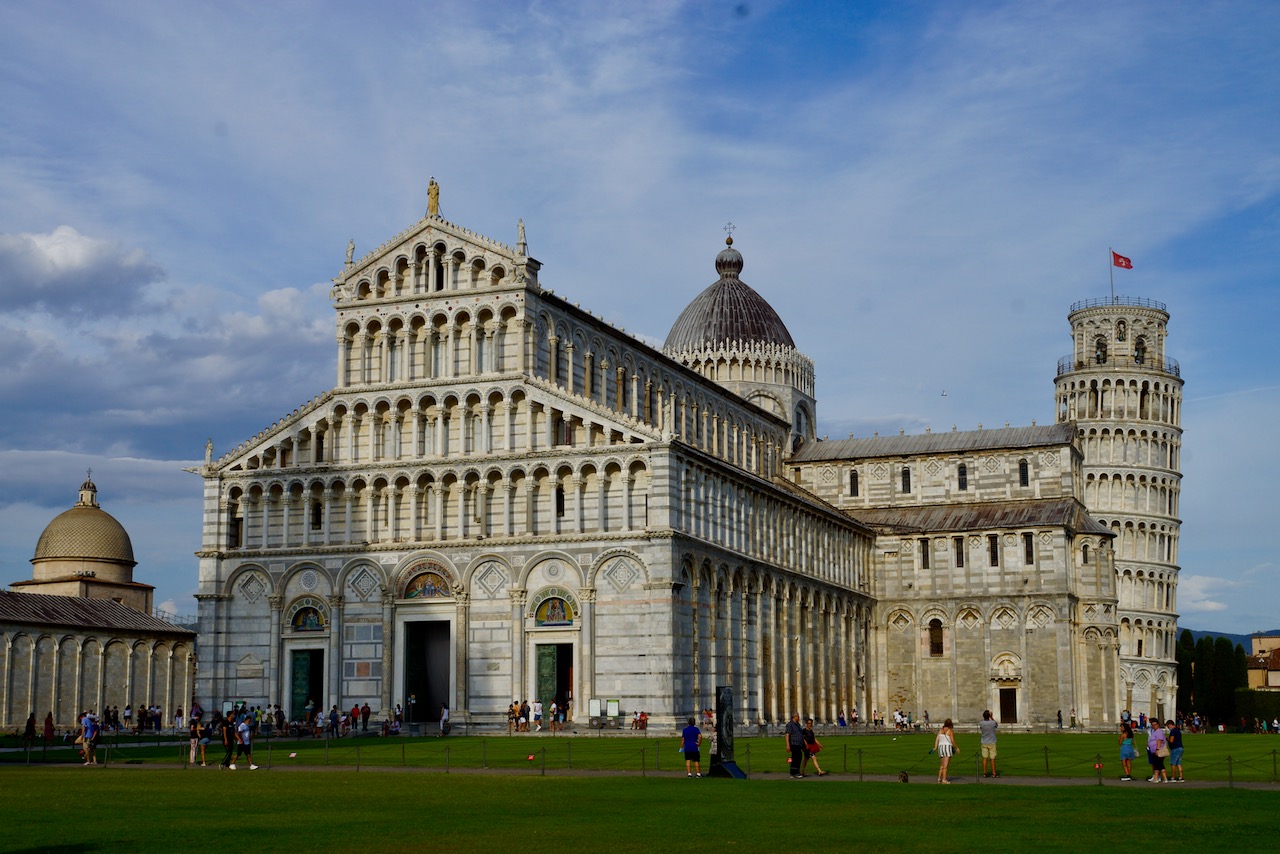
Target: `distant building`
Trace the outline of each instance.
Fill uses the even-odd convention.
[[[1251,653],[1248,659],[1248,688],[1256,690],[1280,691],[1280,635],[1259,633],[1251,636]]]
[[[50,522],[36,544],[33,579],[11,583],[12,592],[0,592],[0,726],[20,726],[33,712],[40,722],[51,711],[58,726],[73,725],[79,712],[114,707],[160,705],[168,716],[180,705],[188,709],[192,695],[195,632],[152,616],[153,586],[133,581],[134,560],[131,540],[121,524],[98,506],[96,485],[89,479],[81,485],[79,503]]]

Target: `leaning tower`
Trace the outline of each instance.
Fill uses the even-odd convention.
[[[1175,655],[1178,560],[1182,380],[1178,363],[1166,356],[1165,345],[1169,315],[1163,302],[1124,296],[1075,302],[1068,316],[1074,344],[1073,353],[1059,360],[1056,378],[1056,419],[1075,422],[1083,455],[1083,501],[1093,516],[1113,530],[1120,633],[1120,700],[1124,708],[1165,719],[1174,715],[1177,687]],[[1089,561],[1087,550],[1077,550],[1076,560]]]

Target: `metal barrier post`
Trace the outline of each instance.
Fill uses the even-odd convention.
[[[1102,773],[1103,763],[1101,754],[1096,754],[1095,759],[1095,769],[1097,772],[1097,779],[1099,787],[1103,785],[1102,778]]]
[[[863,781],[863,752],[862,748],[858,748],[858,768],[859,782]]]
[[[1233,761],[1232,756],[1227,755],[1228,777],[1229,787],[1234,789],[1233,770]]]
[[[546,764],[546,751],[545,747],[541,749],[541,776],[545,776]]]
[[[646,761],[646,749],[642,748],[641,754],[642,764],[642,776],[647,776]]]
[[[487,768],[487,740],[482,739],[482,768]]]
[[[358,745],[355,749],[356,751],[356,770],[359,771],[360,769],[360,749]]]
[[[848,745],[846,744],[842,745],[842,751],[843,755],[842,760],[842,773],[847,773],[847,755],[848,751],[847,749]]]
[[[1051,776],[1049,758],[1049,747],[1045,745],[1044,749],[1045,771],[1046,777]]]
[[[445,774],[449,773],[449,768],[450,748],[446,746],[445,751]]]
[[[572,768],[571,757],[571,742],[567,738],[566,743],[566,758],[567,768],[570,769]]]

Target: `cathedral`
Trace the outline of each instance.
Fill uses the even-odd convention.
[[[661,350],[611,325],[544,286],[521,221],[512,247],[443,219],[434,180],[425,217],[362,258],[349,251],[332,289],[338,355],[334,386],[217,459],[206,451],[199,575],[199,665],[194,694],[206,708],[231,700],[280,705],[296,719],[307,705],[371,705],[381,716],[400,705],[411,723],[438,720],[442,709],[476,727],[503,725],[512,699],[567,705],[580,724],[645,709],[656,726],[674,725],[694,710],[715,705],[716,686],[733,685],[739,722],[782,722],[794,711],[824,721],[891,708],[975,722],[988,707],[1008,726],[1035,728],[1072,709],[1085,726],[1109,726],[1125,708],[1166,717],[1174,712],[1181,371],[1163,352],[1169,314],[1158,302],[1124,297],[1075,304],[1068,315],[1075,349],[1058,364],[1053,425],[825,441],[817,439],[815,369],[772,306],[741,278],[745,260],[730,238],[714,260],[717,278],[678,315]]]

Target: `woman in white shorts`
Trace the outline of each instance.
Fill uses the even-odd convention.
[[[934,749],[940,757],[940,766],[937,779],[939,783],[945,784],[951,782],[947,779],[949,762],[956,750],[955,738],[952,719],[947,718],[936,736]]]

